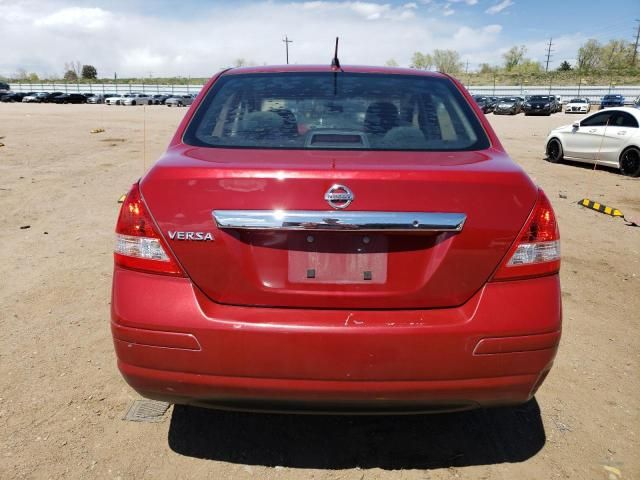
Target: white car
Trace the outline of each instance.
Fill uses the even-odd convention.
[[[125,99],[126,99],[135,94],[125,94],[124,95],[116,94],[107,98],[106,98],[104,103],[110,105],[122,105]]]
[[[107,105],[119,105],[123,98],[122,95],[116,94],[113,95],[108,97],[104,99],[104,103]]]
[[[165,100],[165,105],[169,107],[176,106],[178,107],[191,105],[194,99],[194,95],[190,94],[186,94],[184,95],[174,95]]]
[[[21,101],[23,103],[33,103],[40,102],[40,100],[37,93],[32,93],[34,94],[28,95],[23,97]]]
[[[122,99],[120,105],[149,105],[153,104],[153,100],[151,96],[143,93],[134,93],[124,96],[127,98]]]
[[[572,113],[589,113],[590,111],[591,105],[589,100],[585,98],[574,98],[569,101],[565,107],[565,114]]]
[[[547,138],[546,145],[546,159],[554,164],[565,159],[619,168],[622,174],[634,177],[640,176],[640,109],[628,107],[618,107],[599,111],[571,124],[559,127],[551,131]]]

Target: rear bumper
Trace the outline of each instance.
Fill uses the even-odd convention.
[[[447,410],[525,402],[531,398],[550,369],[557,350],[561,325],[560,287],[557,275],[523,281],[489,283],[464,305],[451,309],[385,311],[312,310],[226,306],[212,303],[186,279],[151,275],[115,268],[112,307],[112,331],[120,371],[131,386],[144,396],[173,402],[255,410],[343,411],[351,412]]]

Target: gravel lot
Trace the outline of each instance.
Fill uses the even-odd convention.
[[[489,479],[640,479],[640,373],[640,228],[627,227],[623,221],[581,208],[575,203],[584,196],[618,208],[630,217],[640,218],[640,180],[626,178],[611,170],[574,165],[553,165],[543,161],[543,143],[549,128],[578,119],[562,113],[549,117],[489,117],[508,151],[546,191],[558,213],[563,243],[564,334],[556,365],[534,401],[517,408],[414,417],[316,417],[224,413],[183,407],[172,408],[159,423],[132,423],[121,419],[137,396],[120,377],[116,369],[109,328],[109,309],[113,232],[118,209],[116,201],[163,150],[185,110],[162,107],[108,107],[100,105],[46,105],[0,104],[0,216],[0,329],[0,478],[90,478],[429,479],[452,478]],[[146,146],[143,142],[143,119],[146,114]],[[106,132],[91,135],[89,130],[100,127]]]

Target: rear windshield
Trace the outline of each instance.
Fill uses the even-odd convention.
[[[190,145],[209,147],[238,148],[404,150],[432,151],[475,150],[488,148],[489,141],[477,118],[464,98],[449,79],[410,75],[394,75],[328,72],[324,73],[289,73],[230,75],[221,77],[207,94],[186,131],[183,140]]]

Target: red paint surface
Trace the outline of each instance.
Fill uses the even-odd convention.
[[[538,199],[538,188],[506,154],[488,122],[460,84],[455,82],[472,106],[493,145],[485,151],[470,152],[309,151],[196,148],[181,143],[182,134],[204,95],[200,95],[185,117],[167,151],[140,183],[141,195],[161,236],[188,277],[174,278],[115,267],[113,288],[112,325],[119,366],[127,381],[144,395],[188,403],[263,402],[301,402],[328,406],[349,405],[374,408],[415,407],[444,404],[473,406],[523,402],[530,398],[552,365],[561,328],[559,277],[551,271],[527,280],[488,282],[513,245]],[[333,183],[345,184],[357,195],[349,211],[410,211],[466,213],[467,219],[462,232],[433,234],[385,234],[370,244],[371,258],[358,257],[359,237],[346,232],[322,233],[315,247],[302,247],[305,238],[299,233],[218,230],[211,214],[214,209],[330,210],[323,195]],[[211,232],[216,240],[207,242],[169,240],[167,231]],[[326,71],[329,66],[238,69],[243,73],[270,71]],[[344,67],[345,71],[438,75],[414,70]],[[360,281],[362,268],[372,272],[376,281]],[[307,268],[315,268],[323,278],[306,279]]]

